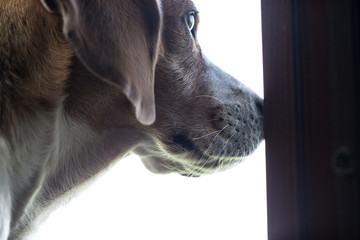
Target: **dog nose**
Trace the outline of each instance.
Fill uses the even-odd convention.
[[[263,116],[263,101],[264,103],[263,99],[262,99],[258,97],[255,99],[255,104],[259,115],[262,116]]]

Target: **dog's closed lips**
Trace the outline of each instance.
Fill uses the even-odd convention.
[[[200,16],[191,0],[124,0],[120,1],[40,0],[10,0],[0,2],[0,215],[0,240],[13,240],[28,239],[32,229],[56,204],[118,159],[131,152],[138,154],[147,168],[154,173],[178,173],[185,176],[194,177],[223,170],[233,166],[255,150],[263,138],[263,101],[251,90],[213,64],[203,54],[196,37]]]

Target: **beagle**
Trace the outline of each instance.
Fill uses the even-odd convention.
[[[191,0],[87,0],[0,0],[0,240],[14,240],[27,239],[39,220],[60,202],[118,159],[130,153],[138,154],[147,168],[154,173],[168,173],[173,172],[193,177],[218,171],[233,166],[255,150],[263,138],[263,101],[251,90],[210,62],[203,54],[197,40],[198,12]]]

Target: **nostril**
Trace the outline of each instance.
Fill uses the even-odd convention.
[[[262,117],[263,115],[263,100],[259,98],[258,97],[255,101],[255,104],[258,112]]]

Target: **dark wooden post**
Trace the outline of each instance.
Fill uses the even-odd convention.
[[[360,141],[360,79],[359,0],[262,0],[263,48],[264,57],[265,123],[267,168],[269,239],[273,240],[287,239],[342,239],[346,240],[360,239],[360,200],[359,163]]]

